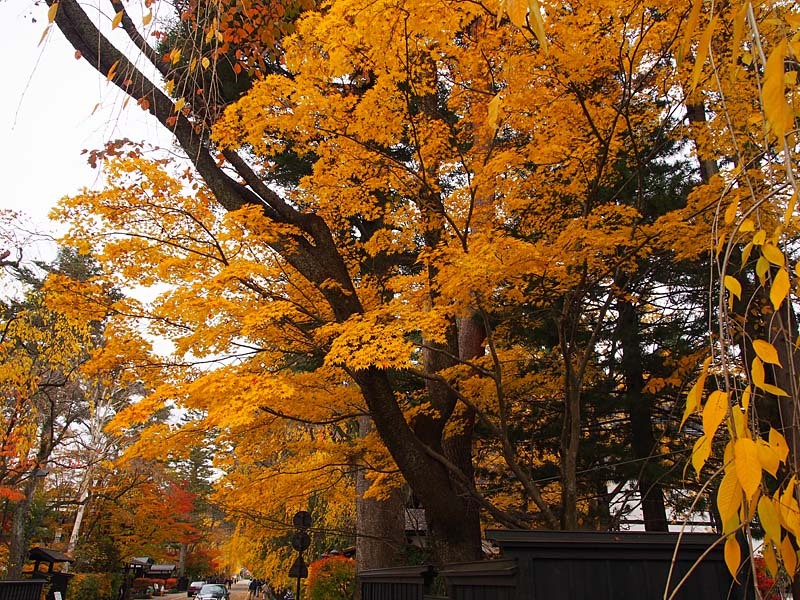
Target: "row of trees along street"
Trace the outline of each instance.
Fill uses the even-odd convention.
[[[146,393],[146,383],[126,366],[147,343],[122,331],[109,329],[110,305],[121,296],[117,291],[105,289],[106,305],[87,304],[69,288],[86,284],[99,273],[98,266],[91,259],[64,248],[52,265],[26,262],[22,254],[7,253],[3,260],[8,284],[3,306],[2,377],[5,405],[0,486],[3,502],[2,533],[5,576],[19,579],[30,545],[59,548],[75,558],[78,570],[114,572],[133,555],[176,556],[190,572],[210,572],[212,563],[203,546],[203,521],[210,527],[214,517],[205,500],[210,489],[208,454],[201,449],[192,449],[184,458],[156,463],[122,456],[135,432],[117,435],[105,427],[120,410]],[[2,224],[3,237],[10,246],[27,247],[16,235],[28,225],[7,213]],[[152,421],[163,420],[165,415],[153,415]],[[123,356],[119,343],[129,348]]]
[[[201,499],[137,542],[192,544],[223,518],[231,533],[217,551],[221,564],[235,556],[279,582],[291,560],[289,515],[302,508],[313,513],[318,548],[357,545],[359,569],[415,561],[404,541],[404,507],[424,507],[431,560],[440,563],[478,559],[482,527],[614,529],[626,518],[621,500],[636,491],[645,529],[662,530],[681,516],[709,513],[725,541],[729,569],[748,564],[733,534],[760,522],[768,568],[795,574],[800,525],[796,480],[798,454],[796,272],[795,94],[800,14],[782,2],[718,4],[590,0],[578,3],[333,0],[320,6],[306,0],[178,2],[172,8],[110,0],[98,22],[75,0],[47,0],[50,35],[63,35],[90,67],[175,135],[175,148],[156,150],[143,141],[115,140],[86,154],[108,184],[61,201],[53,216],[67,226],[61,260],[7,307],[4,369],[8,371],[9,445],[8,510],[23,510],[37,494],[33,468],[59,466],[70,496],[93,515],[106,497],[133,510],[158,511],[164,489]],[[98,526],[124,557],[123,516]],[[34,347],[58,348],[59,354],[25,366]],[[147,341],[169,340],[168,357],[155,352]],[[39,313],[26,329],[14,309]],[[68,336],[56,344],[37,340],[46,335]],[[164,518],[150,513],[135,526]]]

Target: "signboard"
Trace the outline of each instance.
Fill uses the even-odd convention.
[[[289,577],[299,579],[308,577],[308,568],[303,559],[301,554],[294,562],[289,571]]]

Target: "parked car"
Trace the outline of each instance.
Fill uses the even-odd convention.
[[[187,597],[193,597],[197,595],[205,584],[205,581],[195,581],[190,583],[187,589]]]
[[[229,593],[225,585],[219,584],[206,584],[201,589],[197,595],[197,600],[229,600]]]

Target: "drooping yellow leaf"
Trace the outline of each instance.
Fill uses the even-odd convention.
[[[686,24],[683,29],[684,33],[684,38],[682,43],[677,52],[677,60],[679,66],[685,58],[689,50],[694,32],[699,20],[700,12],[703,3],[702,0],[695,0],[692,5],[692,9]]]
[[[530,25],[533,30],[536,37],[539,42],[541,48],[544,52],[548,52],[548,45],[541,8],[539,0],[528,0],[529,8],[529,16]]]
[[[765,392],[773,395],[781,397],[787,397],[788,393],[780,387],[770,384],[765,383],[760,386]]]
[[[499,124],[499,120],[501,103],[501,98],[499,93],[488,103],[488,110],[487,123],[492,131],[496,131]]]
[[[709,396],[704,407],[702,418],[704,432],[710,439],[713,438],[721,422],[727,414],[729,405],[728,394],[720,390],[715,390]]]
[[[764,75],[764,82],[762,90],[762,106],[768,124],[776,136],[781,137],[792,127],[793,119],[793,113],[785,94],[784,63],[787,51],[787,42],[785,38],[774,47],[767,60]]]
[[[752,219],[748,218],[743,220],[739,228],[740,232],[749,232],[755,230],[755,223]]]
[[[747,3],[743,3],[741,8],[737,12],[733,21],[733,32],[731,46],[731,66],[736,65],[739,56],[742,50],[741,45],[747,11]],[[736,68],[731,68],[730,71],[731,82],[735,81],[737,70]]]
[[[112,29],[114,29],[118,27],[121,23],[124,14],[124,10],[120,10],[120,11],[116,13],[112,20],[112,24],[111,25]]]
[[[702,468],[710,455],[711,449],[711,442],[709,437],[704,434],[697,439],[693,447],[692,456],[692,464],[698,476],[701,472]]]
[[[765,373],[763,363],[760,358],[756,357],[752,360],[751,367],[751,371],[750,373],[753,384],[758,387],[763,388],[765,381]]]
[[[775,348],[772,344],[764,340],[753,340],[753,347],[758,357],[765,363],[781,366],[777,350]]]
[[[780,460],[776,451],[772,448],[768,442],[762,439],[757,440],[758,458],[762,468],[773,476],[777,476],[777,472],[780,465]]]
[[[503,3],[506,13],[513,24],[519,28],[523,28],[527,26],[527,18],[528,6],[526,0],[504,0]]]
[[[779,564],[771,541],[767,540],[763,546],[762,553],[765,561],[765,565],[771,575],[773,576],[777,575],[779,568]]]
[[[791,197],[789,202],[787,204],[784,214],[784,225],[789,225],[792,221],[795,209],[797,204],[798,196],[796,191]]]
[[[185,106],[186,102],[184,97],[182,97],[175,101],[174,110],[176,112],[180,112]]]
[[[55,3],[51,4],[48,10],[48,22],[52,24],[55,20],[59,4],[57,3],[59,2],[53,2]]]
[[[759,246],[765,243],[766,239],[766,231],[760,228],[754,235],[752,242],[755,245]]]
[[[758,450],[757,445],[753,440],[744,438],[736,440],[734,447],[735,466],[737,477],[744,492],[748,498],[751,498],[757,491],[761,483],[761,465],[758,459]]]
[[[146,15],[143,16],[143,24],[145,27],[149,25],[152,20],[153,15],[152,10],[151,8]]]
[[[750,243],[746,244],[742,251],[741,262],[742,268],[746,264],[749,258],[751,253],[754,246],[751,241]]]
[[[772,539],[777,541],[781,539],[781,530],[779,517],[776,511],[771,499],[763,495],[758,503],[758,515],[762,526],[767,535]]]
[[[780,512],[785,528],[797,537],[800,533],[800,507],[794,494],[795,484],[795,479],[793,475],[789,484],[780,496]]]
[[[207,57],[203,57],[201,60],[201,65],[203,69],[207,69],[210,65],[210,61]]]
[[[701,400],[710,363],[712,357],[707,357],[704,361],[700,375],[697,381],[687,395],[687,401],[685,410],[680,425],[681,429],[688,418],[700,405]]]
[[[761,246],[762,254],[768,261],[774,265],[782,267],[785,263],[785,257],[781,250],[776,246],[770,243],[766,243]]]
[[[739,200],[738,196],[731,201],[726,210],[724,216],[724,221],[727,226],[733,223],[736,217],[738,211],[739,205]]]
[[[725,473],[718,489],[717,496],[717,505],[721,519],[723,524],[732,523],[737,516],[742,500],[742,488],[736,476],[735,467],[732,463],[726,467]],[[736,519],[733,529],[738,525],[738,519]]]
[[[780,306],[789,293],[790,287],[790,282],[788,272],[782,267],[776,274],[769,292],[770,300],[775,310],[778,310]]]
[[[736,579],[736,575],[738,571],[741,560],[741,553],[739,545],[734,535],[730,535],[726,540],[724,548],[724,556],[726,565],[732,576]]]
[[[735,438],[742,437],[747,437],[746,422],[745,416],[742,410],[738,405],[731,408],[732,431]]]
[[[769,435],[769,443],[770,445],[776,453],[781,462],[785,462],[788,456],[789,448],[784,436],[780,432],[773,428],[770,428]]]
[[[716,245],[715,250],[715,254],[718,258],[724,249],[727,235],[726,232],[722,232],[719,236]]]
[[[724,280],[724,287],[734,296],[738,299],[742,298],[741,297],[742,287],[740,282],[735,278],[729,275],[725,275]]]
[[[172,79],[165,83],[165,90],[168,95],[172,97],[173,93],[175,85],[175,81]]]
[[[712,36],[717,21],[716,17],[712,17],[701,38],[697,48],[697,53],[695,58],[695,62],[691,76],[690,90],[694,90],[698,85],[702,71],[703,66],[709,53]]]
[[[749,409],[751,395],[751,388],[749,384],[748,384],[742,393],[741,402],[742,409],[746,415]]]
[[[798,556],[789,536],[785,535],[780,544],[780,552],[784,567],[789,575],[789,578],[792,579],[796,573],[798,564]]]

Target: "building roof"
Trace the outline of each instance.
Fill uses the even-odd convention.
[[[55,563],[64,562],[74,562],[74,559],[57,550],[40,547],[35,547],[30,549],[28,555],[30,560],[41,562]]]
[[[149,573],[170,573],[175,570],[176,566],[173,564],[152,564],[149,569]]]

